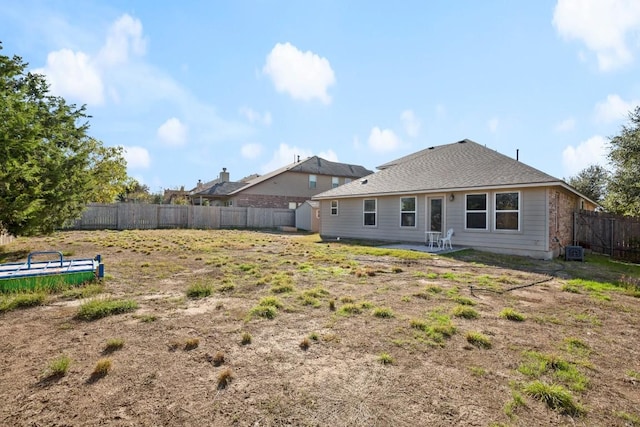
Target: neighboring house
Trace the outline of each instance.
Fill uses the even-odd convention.
[[[164,191],[162,203],[165,204],[184,204],[183,202],[188,199],[189,191],[185,190],[183,185],[180,189],[181,190],[165,189]]]
[[[320,203],[316,201],[307,200],[298,207],[295,214],[296,222],[296,228],[307,231],[318,232],[319,230],[320,219],[319,212]]]
[[[350,184],[317,195],[312,199],[320,201],[320,235],[325,238],[351,238],[424,243],[426,231],[439,231],[444,234],[450,228],[454,229],[453,244],[501,253],[524,255],[546,259],[559,255],[562,247],[573,244],[573,212],[577,209],[593,210],[597,205],[564,182],[523,163],[466,139],[459,142],[425,149],[380,166],[380,171]]]
[[[295,162],[267,174],[236,182],[230,182],[228,173],[225,168],[218,179],[213,181],[213,185],[192,191],[190,196],[193,204],[204,204],[243,207],[286,208],[295,209],[314,195],[350,182],[373,172],[361,166],[327,161],[317,156],[313,156],[302,161]]]

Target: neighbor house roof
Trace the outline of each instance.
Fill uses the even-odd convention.
[[[230,194],[236,190],[243,187],[248,184],[245,182],[219,182],[199,192],[194,193],[194,195],[201,196],[226,196]]]
[[[466,139],[455,143],[431,147],[386,163],[380,167],[380,171],[361,179],[316,195],[313,199],[340,198],[377,195],[423,193],[442,191],[470,190],[484,188],[561,185],[574,193],[577,192],[561,180],[470,140]]]
[[[373,171],[367,169],[362,166],[328,161],[317,156],[313,156],[301,161],[292,163],[266,174],[250,180],[242,187],[235,190],[230,195],[236,194],[278,175],[287,172],[293,172],[344,177],[348,177],[353,179],[357,179],[373,173]]]

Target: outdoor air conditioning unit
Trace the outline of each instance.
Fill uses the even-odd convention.
[[[579,261],[584,262],[584,248],[580,246],[566,246],[565,249],[565,260],[568,261]]]

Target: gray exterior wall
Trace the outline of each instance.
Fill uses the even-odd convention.
[[[302,203],[315,195],[328,190],[332,189],[332,176],[328,175],[316,175],[316,188],[309,188],[309,174],[288,171],[270,178],[236,194],[232,198],[234,206],[242,207],[247,206],[281,208],[288,208],[288,202]],[[339,177],[339,185],[345,184],[345,177]]]
[[[321,221],[320,233],[323,238],[337,238],[335,237],[424,243],[427,217],[427,197],[442,196],[444,201],[444,217],[443,232],[450,228],[454,228],[453,245],[497,252],[548,259],[554,255],[550,245],[549,218],[549,193],[545,187],[501,190],[464,192],[441,194],[417,194],[417,227],[400,227],[400,195],[377,197],[377,227],[367,227],[363,225],[363,198],[338,199],[339,208],[337,216],[330,214],[330,200],[322,200],[320,208]],[[494,230],[495,221],[493,205],[495,192],[512,192],[520,190],[520,230],[515,231]],[[465,194],[488,193],[488,230],[465,230]],[[560,220],[571,222],[573,218],[569,215]],[[452,202],[449,198],[451,194],[455,195]]]

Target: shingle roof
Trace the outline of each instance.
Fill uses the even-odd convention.
[[[523,163],[467,139],[460,142],[428,148],[392,161],[380,166],[381,170],[367,177],[316,195],[312,199],[319,199],[400,193],[415,193],[492,187],[537,184],[546,185],[555,184],[562,185],[562,181]]]
[[[209,196],[226,196],[239,189],[240,188],[244,187],[248,184],[244,182],[219,182],[210,187],[203,190],[199,192],[194,193],[194,195]]]
[[[317,156],[312,156],[300,162],[295,162],[266,174],[250,180],[241,188],[239,188],[231,194],[235,194],[240,192],[276,176],[288,171],[303,173],[344,177],[348,177],[353,179],[357,179],[373,173],[373,171],[367,169],[362,166],[328,161]]]

